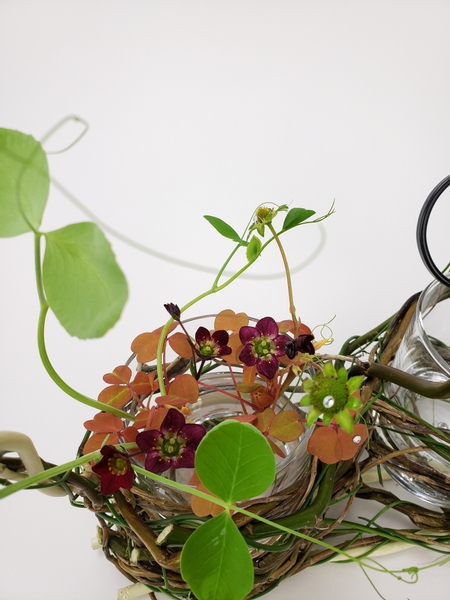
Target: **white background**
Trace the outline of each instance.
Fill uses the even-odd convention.
[[[445,0],[280,0],[274,1],[0,0],[0,126],[42,137],[59,119],[74,113],[90,122],[90,133],[70,152],[49,157],[51,173],[106,223],[160,253],[211,267],[219,266],[231,247],[201,217],[207,213],[223,218],[241,232],[258,203],[267,202],[312,208],[322,215],[336,199],[336,214],[320,228],[299,228],[284,239],[292,266],[302,265],[325,240],[323,252],[294,276],[297,310],[311,328],[332,318],[336,352],[348,336],[366,331],[396,311],[405,299],[431,281],[415,246],[415,225],[422,203],[431,189],[450,172],[450,4]],[[95,533],[95,516],[72,508],[65,499],[50,499],[30,490],[1,502],[0,597],[5,600],[114,600],[117,588],[129,584],[100,554],[90,551],[90,539]],[[65,397],[46,375],[38,360],[35,336],[38,303],[35,291],[31,235],[0,241],[1,427],[30,434],[44,459],[59,463],[72,459],[83,434],[82,424],[94,411]],[[213,275],[187,269],[140,253],[110,237],[130,286],[130,298],[121,321],[103,340],[83,342],[69,337],[52,318],[48,326],[48,350],[57,370],[74,387],[94,398],[102,388],[102,375],[128,358],[130,342],[137,334],[158,327],[166,317],[163,302],[183,303],[210,286]],[[253,275],[270,275],[269,280],[246,279],[195,309],[195,314],[229,308],[258,316],[287,317],[288,307],[283,280],[272,277],[282,269],[275,249],[269,249],[251,271]],[[268,596],[272,600],[343,598],[375,600],[378,596],[359,567],[328,565],[311,569],[286,582]],[[422,572],[418,585],[407,586],[386,575],[370,574],[386,600],[448,600],[449,565]],[[44,231],[86,218],[53,187],[43,223]],[[444,197],[431,221],[430,244],[440,266],[448,262],[448,211]],[[416,550],[382,560],[388,568],[422,567],[435,557]],[[48,150],[58,149],[74,134],[71,128],[45,145]]]

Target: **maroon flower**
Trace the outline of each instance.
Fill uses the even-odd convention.
[[[279,334],[278,326],[274,319],[270,317],[266,317],[259,320],[254,327],[250,326],[241,327],[239,333],[240,339],[244,346],[238,358],[248,366],[256,366],[258,373],[269,379],[273,379],[277,371],[279,364],[278,357],[285,355],[285,347],[289,339],[286,335]]]
[[[217,330],[210,334],[209,330],[204,327],[199,327],[195,335],[196,342],[195,351],[202,358],[213,358],[231,354],[232,350],[227,344],[229,339],[229,334],[224,330]]]
[[[298,352],[305,354],[315,355],[316,351],[312,342],[314,335],[310,334],[301,334],[296,339],[288,342],[285,347],[285,351],[288,358],[292,360],[296,356]]]
[[[152,429],[139,433],[136,438],[136,443],[141,450],[147,454],[145,461],[145,468],[149,471],[160,474],[170,468],[194,468],[195,451],[206,432],[205,428],[201,425],[193,424],[186,424],[184,415],[176,409],[171,408],[164,419],[159,430]]]
[[[105,445],[101,450],[102,458],[97,464],[92,467],[93,471],[100,476],[100,490],[103,495],[108,495],[122,488],[129,489],[133,486],[134,473],[127,455],[118,451],[113,445]]]

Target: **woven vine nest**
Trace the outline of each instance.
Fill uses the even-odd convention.
[[[362,388],[362,401],[367,410],[364,415],[369,431],[369,438],[353,459],[333,465],[324,465],[313,456],[309,470],[297,479],[293,485],[272,496],[243,502],[242,506],[254,513],[288,526],[315,540],[326,540],[331,544],[342,531],[350,529],[346,517],[355,498],[374,500],[408,516],[413,524],[412,529],[389,529],[389,538],[448,548],[447,541],[439,542],[439,533],[450,532],[450,512],[418,506],[413,502],[402,502],[392,493],[380,486],[375,488],[364,483],[363,474],[369,470],[384,464],[394,470],[402,470],[413,477],[422,478],[430,485],[445,491],[450,499],[450,478],[422,463],[415,455],[428,441],[430,447],[436,433],[383,395],[384,383],[382,376],[389,367],[415,309],[417,295],[406,303],[387,327],[381,326],[369,335],[355,339],[345,348],[355,357],[354,370],[367,376]],[[192,513],[189,504],[176,502],[151,492],[151,485],[135,487],[117,492],[107,507],[100,498],[84,497],[85,505],[96,513],[99,523],[99,538],[106,556],[129,580],[148,586],[150,596],[155,597],[152,591],[168,590],[173,598],[193,598],[180,573],[180,557],[184,541],[202,521]],[[333,557],[334,551],[319,547],[309,540],[290,535],[281,535],[279,530],[273,529],[255,519],[237,513],[232,517],[248,543],[253,562],[255,575],[253,588],[247,598],[254,598],[276,587],[280,581],[308,567]],[[397,450],[383,442],[376,429],[385,426],[408,431],[423,441],[413,450]],[[385,530],[380,531],[375,525],[350,541],[339,541],[338,548],[370,550],[386,542]],[[367,348],[370,343],[371,350],[364,350],[369,360],[360,361],[362,345]],[[442,433],[441,442],[450,443],[449,437]],[[332,519],[327,509],[334,504]]]
[[[175,597],[184,597],[189,589],[180,574],[180,558],[183,539],[197,522],[202,522],[186,507],[165,501],[141,489],[134,487],[128,492],[115,493],[116,508],[127,523],[128,527],[117,526],[111,527],[103,517],[101,511],[96,512],[100,522],[102,544],[105,554],[125,576],[134,582],[140,582],[154,589],[167,587]],[[304,525],[297,529],[318,540],[330,535],[339,520],[325,524],[321,517],[324,511],[335,498],[355,492],[359,484],[359,471],[357,461],[340,465],[334,478],[334,468],[320,481],[319,490],[311,504],[305,509],[305,500],[310,496],[320,474],[319,460],[313,459],[311,472],[282,493],[271,497],[241,503],[250,511],[281,523],[295,515]],[[311,557],[312,542],[290,536],[283,536],[254,519],[236,513],[233,518],[249,545],[253,560],[256,581],[248,598],[253,598],[273,588],[283,579],[325,558],[324,553]],[[352,500],[348,500],[339,518],[344,517]]]
[[[438,533],[450,532],[450,513],[438,509],[424,508],[412,502],[400,502],[396,496],[382,487],[372,487],[364,483],[362,475],[372,468],[385,464],[392,470],[400,470],[444,491],[450,499],[450,478],[420,461],[416,454],[425,447],[431,448],[436,435],[435,429],[427,426],[383,396],[383,382],[378,365],[389,367],[415,309],[417,295],[405,304],[385,331],[376,330],[373,336],[376,341],[366,362],[355,361],[354,369],[367,375],[362,388],[363,405],[371,407],[364,415],[369,428],[369,438],[353,459],[330,466],[323,465],[314,456],[310,469],[288,488],[275,495],[241,503],[250,511],[289,526],[315,540],[328,540],[339,534],[353,502],[355,498],[374,500],[408,516],[418,530],[390,530],[391,539],[397,535],[414,543],[427,542],[439,547]],[[174,598],[185,598],[190,590],[180,575],[180,557],[184,541],[202,520],[195,516],[188,505],[171,501],[135,485],[131,490],[116,492],[113,509],[127,525],[122,525],[109,507],[84,499],[86,506],[95,512],[100,524],[99,531],[104,554],[130,581],[142,583],[154,591],[168,590]],[[247,598],[254,598],[277,586],[280,581],[333,556],[332,550],[318,548],[312,541],[281,533],[254,519],[236,513],[233,518],[247,542],[253,559],[255,576],[253,589]],[[415,449],[399,450],[387,445],[376,431],[379,426],[407,430],[420,440]],[[373,548],[387,540],[375,527],[351,543],[345,541],[335,546],[349,550],[355,548]],[[358,356],[360,342],[357,338],[352,345],[353,355]],[[441,433],[441,442],[450,443],[449,437]],[[327,509],[334,504],[333,518],[329,517]],[[336,502],[340,509],[336,517]],[[364,343],[372,341],[365,336]]]
[[[172,499],[184,494],[164,488],[140,475],[137,484],[129,490],[121,490],[114,494],[113,509],[126,524],[122,525],[109,507],[101,502],[101,496],[95,499],[84,498],[85,505],[96,513],[99,523],[99,539],[106,557],[131,581],[144,584],[155,591],[168,590],[172,597],[186,598],[190,590],[180,574],[180,560],[183,544],[191,532],[205,520],[194,515],[187,497],[177,502]],[[324,467],[317,458],[308,455],[308,460],[300,465],[301,472],[288,487],[283,487],[272,495],[237,503],[249,511],[289,527],[294,517],[297,529],[314,539],[321,539],[331,535],[335,522],[326,522],[321,518],[327,507],[338,498],[348,497],[341,516],[345,516],[360,481],[358,459],[340,464]],[[280,535],[280,531],[236,512],[233,519],[248,543],[254,566],[254,585],[249,599],[269,591],[285,578],[320,560],[323,556],[311,557],[312,542],[290,535]],[[170,377],[183,371],[187,363],[177,359],[168,370]]]
[[[401,500],[381,484],[376,486],[367,484],[366,473],[384,465],[390,473],[421,481],[450,502],[450,477],[421,458],[421,451],[434,452],[438,443],[441,453],[450,452],[450,436],[404,409],[385,393],[386,381],[399,385],[405,383],[420,387],[424,382],[410,379],[390,366],[416,308],[418,294],[406,302],[393,319],[362,336],[353,338],[343,346],[341,354],[354,359],[350,374],[366,374],[361,391],[364,418],[369,430],[369,437],[353,459],[333,465],[323,465],[315,456],[290,486],[269,496],[239,503],[249,511],[304,534],[308,539],[288,534],[239,513],[232,516],[248,545],[254,567],[254,586],[247,598],[254,598],[269,591],[282,581],[306,568],[330,559],[337,554],[331,549],[321,547],[313,542],[322,540],[347,552],[363,552],[367,555],[387,542],[406,542],[448,552],[450,541],[450,510],[436,506],[425,507],[416,503],[413,494],[408,501]],[[195,528],[205,520],[193,515],[188,501],[175,501],[176,494],[162,494],[157,483],[137,479],[137,484],[129,490],[121,490],[106,500],[83,475],[70,471],[64,477],[64,483],[70,489],[73,499],[82,498],[85,506],[96,514],[99,525],[99,539],[105,555],[121,573],[134,583],[141,583],[148,587],[150,597],[155,598],[154,592],[168,591],[172,598],[195,598],[180,574],[180,558],[184,543]],[[352,522],[349,512],[355,498],[371,500],[409,517],[411,528],[384,528],[375,521],[369,523]],[[397,448],[388,442],[383,432],[386,428],[401,433],[407,432],[413,442],[408,448]],[[3,456],[2,461],[10,470],[25,471],[20,459]],[[171,376],[181,372],[188,364],[179,359],[169,367]],[[439,397],[439,390],[433,390],[434,397]]]

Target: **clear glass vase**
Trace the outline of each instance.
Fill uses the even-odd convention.
[[[200,396],[196,403],[188,406],[192,410],[188,421],[203,425],[208,431],[214,426],[223,421],[243,414],[243,409],[236,395],[235,385],[229,373],[225,372],[210,373],[202,378],[200,386]],[[304,477],[310,468],[311,456],[307,451],[307,443],[312,431],[306,428],[299,439],[292,442],[279,442],[278,445],[285,455],[285,459],[275,454],[276,464],[276,476],[272,486],[260,497],[265,497],[279,493]],[[190,495],[179,492],[173,488],[157,483],[140,476],[140,483],[158,498],[182,505],[190,505]],[[300,397],[300,393],[296,392],[293,396],[282,395],[279,399],[275,408],[276,413],[282,410],[292,410],[296,412],[300,419],[306,419],[306,415],[298,405],[297,401]],[[184,484],[188,484],[195,470],[183,468],[164,472],[164,476],[170,479]],[[236,383],[242,381],[242,375],[235,374]],[[250,394],[240,394],[244,400],[249,400]]]
[[[444,382],[450,378],[450,292],[449,288],[435,281],[422,292],[417,305],[415,313],[409,324],[393,362],[393,367],[432,382]],[[438,429],[450,439],[450,399],[430,399],[393,384],[387,382],[385,391],[387,396],[393,399],[406,409]],[[384,465],[394,480],[425,501],[445,507],[450,507],[450,493],[439,492],[439,486],[427,484],[427,477],[414,476],[409,471],[391,467]],[[450,481],[445,484],[445,476],[450,476],[450,462],[446,456],[450,457],[450,445],[441,439],[435,438],[443,446],[440,453],[431,450],[408,454],[408,459],[413,464],[432,469],[438,474],[438,478],[450,489]],[[381,438],[394,450],[422,446],[420,439],[407,431],[389,427],[380,429]]]

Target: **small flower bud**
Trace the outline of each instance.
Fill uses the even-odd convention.
[[[177,304],[171,303],[166,303],[168,304],[164,304],[164,307],[173,319],[177,321],[180,321],[180,317],[181,313],[180,309]]]
[[[266,224],[271,223],[273,219],[276,215],[277,211],[269,207],[261,206],[256,210],[255,215],[257,224]]]
[[[294,359],[298,352],[303,354],[307,354],[314,355],[316,351],[311,341],[315,338],[312,334],[302,334],[294,340],[288,342],[285,347],[285,351],[287,356],[290,360]]]
[[[295,346],[297,351],[302,353],[306,353],[312,355],[316,354],[316,351],[312,342],[313,338],[314,340],[314,335],[310,334],[304,334],[299,336],[295,341]]]

